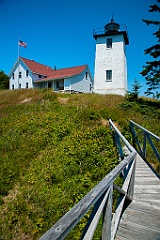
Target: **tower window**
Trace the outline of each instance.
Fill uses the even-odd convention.
[[[28,69],[27,71],[26,69],[26,77],[28,77],[29,73]]]
[[[112,48],[112,38],[107,38],[107,42],[106,45],[107,43],[107,48]]]
[[[19,89],[21,89],[21,83],[19,83]]]
[[[26,82],[26,87],[28,90],[28,82]]]
[[[86,80],[88,79],[88,72],[87,71],[85,72]]]
[[[19,72],[19,78],[21,78],[22,74],[23,73]]]
[[[14,83],[12,86],[12,91],[14,88]]]
[[[106,81],[112,81],[112,70],[106,70]]]
[[[12,73],[12,79],[14,79],[14,73]]]

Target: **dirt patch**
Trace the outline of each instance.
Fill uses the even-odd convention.
[[[20,102],[22,103],[26,103],[31,101],[33,99],[31,98],[27,98],[22,101]]]
[[[103,119],[101,120],[102,126],[109,126],[109,121],[105,119]]]
[[[17,194],[20,193],[17,189],[13,189],[9,191],[8,195],[2,198],[5,204],[6,203],[11,202],[15,199],[16,199]]]
[[[63,104],[67,104],[67,103],[69,99],[70,98],[64,98],[58,97],[58,101]]]

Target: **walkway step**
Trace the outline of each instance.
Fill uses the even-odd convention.
[[[160,180],[153,172],[141,157],[138,154],[136,162],[135,179],[134,193],[133,200],[127,209],[125,210],[121,219],[116,238],[116,240],[127,240],[125,239],[132,240],[160,240]]]

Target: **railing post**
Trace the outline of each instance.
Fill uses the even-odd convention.
[[[111,194],[110,188],[109,188],[106,193],[102,195],[100,199],[96,202],[90,217],[86,226],[82,235],[81,240],[92,240],[95,231],[97,226],[102,213],[103,213],[105,208],[106,202],[106,201],[108,202],[110,198],[110,194]]]
[[[134,159],[132,165],[133,163],[133,169],[131,177],[129,186],[128,190],[128,194],[133,198],[134,190],[135,174],[135,169],[136,163],[136,159]]]
[[[123,150],[121,144],[119,135],[115,132],[115,137],[116,145],[118,149],[121,160],[123,160],[124,159],[124,155]]]
[[[156,157],[160,163],[160,155],[158,151],[151,138],[151,137],[157,140],[158,141],[160,141],[160,137],[159,137],[148,130],[137,124],[131,120],[130,121],[130,129],[132,134],[135,147],[135,149],[137,145],[138,149],[137,150],[143,159],[146,160],[147,145],[146,143],[148,139],[150,145],[154,152],[156,156]],[[135,126],[140,129],[143,133],[143,149],[141,148],[137,135],[135,131],[134,126]]]
[[[148,140],[157,158],[160,163],[160,155],[157,150],[152,141],[149,135],[150,134],[146,134]]]
[[[110,187],[110,190],[107,203],[106,206],[106,210],[104,212],[103,221],[102,236],[102,240],[111,240],[111,229],[112,213],[112,203],[113,187],[113,183]]]
[[[147,133],[143,132],[143,149],[142,156],[145,160],[146,158],[146,134]]]

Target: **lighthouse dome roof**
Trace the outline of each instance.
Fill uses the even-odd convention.
[[[105,27],[105,32],[118,32],[119,30],[120,25],[117,23],[115,23],[113,18],[112,18],[110,23],[106,24]]]

